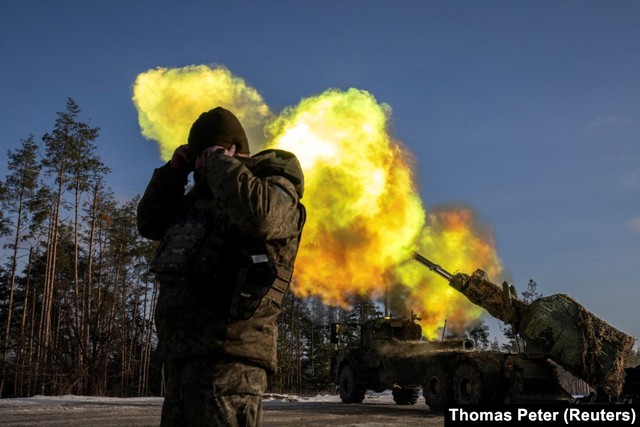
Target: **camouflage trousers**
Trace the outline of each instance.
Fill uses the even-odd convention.
[[[208,360],[186,360],[165,362],[165,371],[166,393],[162,409],[161,427],[202,426],[241,427],[257,427],[261,426],[262,408],[262,397],[267,385],[266,371],[262,368],[238,362],[223,362]]]

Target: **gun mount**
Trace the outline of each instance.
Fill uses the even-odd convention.
[[[512,326],[515,332],[524,338],[526,344],[524,352],[527,356],[550,359],[590,385],[599,393],[604,393],[610,397],[618,397],[622,391],[625,377],[625,361],[634,346],[634,338],[627,335],[598,318],[569,296],[560,294],[540,298],[529,303],[519,300],[513,287],[505,281],[501,287],[490,281],[484,271],[478,269],[470,276],[463,273],[452,274],[418,253],[414,253],[414,259],[449,281],[449,285],[464,295],[473,303],[483,308],[492,316]]]

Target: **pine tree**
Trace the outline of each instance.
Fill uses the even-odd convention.
[[[489,326],[481,319],[480,319],[465,330],[465,335],[474,341],[475,348],[486,349],[490,346],[489,337]]]
[[[86,246],[86,272],[83,279],[84,286],[82,290],[80,334],[81,347],[85,361],[83,375],[86,379],[85,388],[89,394],[96,392],[96,382],[91,372],[95,372],[96,352],[97,348],[92,339],[93,329],[97,323],[97,310],[99,302],[100,289],[95,280],[94,268],[97,258],[101,232],[105,227],[105,221],[110,220],[110,213],[116,204],[111,191],[105,188],[104,175],[107,171],[105,167],[92,170],[93,174],[90,180],[89,196],[83,206],[84,237],[83,242]]]
[[[378,308],[372,300],[366,297],[357,297],[354,302],[353,307],[349,315],[349,321],[352,323],[363,323],[369,320],[380,317],[383,315],[382,311]]]
[[[53,131],[42,136],[45,150],[41,164],[37,163],[33,137],[26,138],[22,147],[9,155],[11,175],[6,182],[0,182],[0,234],[10,232],[11,238],[2,256],[10,261],[0,267],[0,350],[3,354],[0,381],[5,385],[3,395],[31,395],[35,393],[75,393],[128,396],[152,393],[157,385],[150,373],[154,367],[152,361],[155,345],[154,314],[157,286],[148,268],[157,243],[143,240],[136,231],[136,209],[139,197],[119,205],[104,180],[108,170],[95,153],[93,142],[98,137],[98,130],[79,120],[80,108],[69,98],[66,111],[58,113]],[[298,358],[307,354],[307,327],[299,326],[294,332],[300,339],[296,351]],[[44,172],[40,181],[35,175],[29,182],[17,180],[21,172],[40,170]],[[17,167],[26,162],[27,154],[34,167]],[[297,324],[307,324],[303,317]],[[299,367],[296,376],[302,381]]]
[[[42,136],[47,151],[42,163],[46,174],[54,178],[53,199],[50,208],[47,272],[45,278],[45,289],[41,336],[41,352],[51,345],[53,339],[59,332],[52,329],[54,322],[52,307],[54,303],[56,283],[59,279],[57,268],[61,224],[60,220],[65,201],[64,196],[65,191],[72,190],[74,196],[73,213],[75,219],[73,223],[73,243],[72,252],[74,256],[73,267],[74,300],[75,308],[72,312],[74,316],[72,320],[77,332],[80,322],[79,307],[79,287],[78,264],[79,251],[78,238],[78,211],[80,194],[87,189],[88,164],[95,162],[92,142],[97,138],[99,129],[90,127],[87,123],[81,122],[78,117],[81,111],[77,104],[69,97],[66,106],[66,112],[58,112],[53,131]],[[77,360],[81,367],[83,360]],[[43,370],[46,364],[41,360]]]
[[[25,249],[18,246],[29,237],[29,229],[37,226],[41,218],[33,213],[32,207],[37,204],[37,199],[40,195],[38,189],[38,179],[40,171],[40,167],[37,162],[38,145],[34,141],[33,135],[31,135],[25,139],[21,140],[21,147],[14,151],[8,150],[8,168],[10,172],[6,179],[6,183],[2,187],[2,196],[0,200],[2,212],[12,215],[10,219],[6,219],[5,225],[7,230],[12,229],[12,242],[4,246],[11,251],[8,268],[9,282],[8,300],[6,311],[6,321],[3,334],[2,357],[2,369],[0,381],[0,398],[3,394],[3,387],[5,379],[9,374],[3,371],[8,364],[7,356],[9,348],[13,339],[12,335],[15,289],[18,276],[18,260],[20,253]],[[15,353],[19,353],[22,349],[16,349]]]
[[[5,216],[4,210],[0,210],[0,237],[5,236],[10,233],[10,218]],[[4,183],[0,181],[0,203],[5,203],[8,199],[8,191]]]

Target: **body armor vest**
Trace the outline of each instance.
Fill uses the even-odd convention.
[[[296,251],[300,240],[300,234],[285,239],[264,241],[244,234],[229,220],[219,203],[208,190],[196,186],[187,196],[185,208],[176,221],[168,230],[161,241],[151,268],[159,280],[166,283],[198,287],[203,299],[203,304],[230,320],[245,320],[251,317],[264,297],[271,299],[279,306],[291,282],[295,252],[292,260],[285,260],[279,253],[295,239]],[[300,231],[306,218],[303,205],[299,204],[301,208]],[[263,164],[261,174],[270,169]]]

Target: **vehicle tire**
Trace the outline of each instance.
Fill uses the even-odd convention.
[[[346,365],[341,369],[339,379],[340,379],[339,388],[341,401],[344,403],[362,403],[366,390],[359,387],[356,383],[355,373],[350,365]]]
[[[427,366],[424,373],[423,394],[426,403],[432,411],[438,411],[442,410],[444,406],[448,405],[451,401],[452,390],[451,383],[451,378],[447,371],[442,366],[434,364],[428,365]]]
[[[456,370],[452,384],[454,401],[458,404],[474,404],[481,403],[486,400],[486,396],[489,392],[483,378],[482,373],[478,367],[469,363],[462,363]]]
[[[420,390],[420,388],[405,388],[399,387],[393,389],[392,393],[395,403],[399,405],[414,405],[418,401]]]

